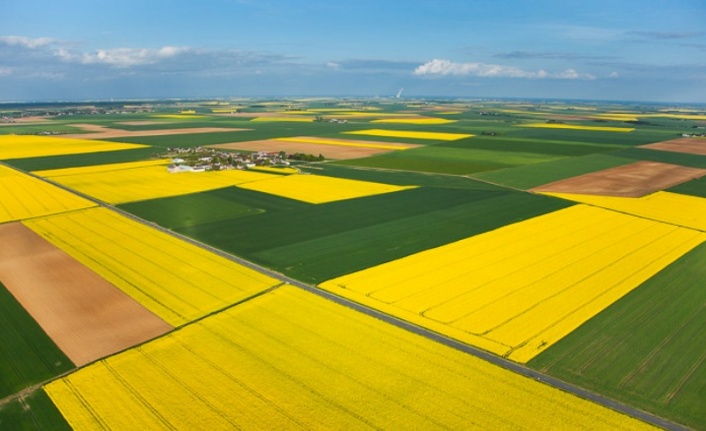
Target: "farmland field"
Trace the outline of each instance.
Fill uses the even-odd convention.
[[[704,390],[706,383],[706,355],[704,355],[706,315],[704,308],[706,297],[703,281],[706,276],[706,245],[701,244],[603,312],[599,318],[591,320],[528,363],[532,367],[610,396],[675,419],[694,428],[702,428],[706,421],[706,412],[703,408]]]
[[[580,205],[514,224],[493,231],[324,282],[320,287],[520,362],[525,362],[550,346],[673,261],[706,239],[706,235],[698,232]]]
[[[148,344],[94,364],[44,387],[70,424],[77,429],[231,429],[235,428],[284,429],[455,429],[473,427],[492,429],[522,427],[541,429],[570,427],[576,429],[653,429],[646,424],[510,372],[297,289],[285,286]]]
[[[74,368],[74,364],[69,359],[24,309],[8,290],[0,282],[0,321],[3,329],[0,334],[0,399]]]
[[[0,405],[0,428],[6,431],[71,431],[72,429],[46,393],[42,390],[38,390],[18,398],[9,400]]]
[[[33,177],[10,168],[0,165],[0,193],[3,197],[0,201],[0,223],[45,215],[95,206],[94,203]]]
[[[126,150],[141,148],[145,145],[127,144],[128,143],[96,141],[53,137],[32,136],[0,135],[0,160],[44,156],[100,152]]]
[[[178,326],[227,306],[277,284],[275,280],[164,233],[103,208],[98,208],[27,221],[27,226],[122,290],[138,302],[171,325]]]
[[[77,154],[40,157],[32,157],[17,159],[9,159],[4,161],[9,165],[27,171],[33,171],[86,166],[101,164],[117,163],[138,161],[148,159],[154,152],[153,148],[147,147],[137,149],[129,150]]]

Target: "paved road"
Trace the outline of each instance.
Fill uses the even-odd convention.
[[[230,254],[135,216],[120,209],[49,180],[36,177],[68,191],[79,195],[95,203],[100,206],[109,208],[120,213],[133,220],[147,225],[197,246],[208,250],[230,260],[265,274],[286,283],[388,323],[489,362],[495,365],[604,406],[668,430],[679,431],[687,431],[691,429],[585,389],[539,372],[522,365],[458,341],[427,329],[394,317],[323,290],[317,288],[246,260]]]

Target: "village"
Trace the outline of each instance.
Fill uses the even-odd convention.
[[[199,172],[235,169],[242,170],[260,167],[287,167],[291,165],[290,161],[322,161],[326,159],[321,154],[317,156],[300,153],[288,154],[283,151],[262,151],[250,153],[238,152],[229,152],[212,148],[203,147],[183,148],[173,148],[167,147],[167,154],[161,157],[170,158],[172,163],[166,167],[169,173],[190,172]]]

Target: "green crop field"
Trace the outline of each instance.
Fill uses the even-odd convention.
[[[706,331],[706,290],[703,285],[706,274],[706,245],[702,244],[665,269],[529,363],[531,367],[659,414],[701,429],[706,423],[706,410],[703,405],[706,394]]]
[[[148,159],[157,151],[162,149],[144,148],[139,149],[78,154],[63,155],[5,160],[4,162],[14,167],[27,171],[33,171],[74,167],[79,167],[103,164],[117,163],[138,161]]]
[[[554,141],[538,139],[518,138],[499,136],[476,136],[446,143],[439,144],[437,146],[467,149],[474,149],[495,151],[529,153],[564,156],[578,156],[616,150],[614,149],[625,148],[622,146],[607,144],[591,144],[562,141]]]
[[[545,163],[515,167],[494,171],[484,172],[473,174],[472,177],[485,181],[521,189],[528,189],[552,182],[572,177],[618,166],[634,162],[625,158],[617,157],[607,154],[596,154],[579,157],[562,159]]]
[[[30,386],[51,378],[59,374],[74,368],[73,364],[54,343],[4,286],[0,284],[0,340],[0,399]]]
[[[71,431],[71,428],[51,400],[43,390],[39,389],[22,397],[9,400],[0,405],[0,428],[4,431]]]
[[[617,156],[635,160],[644,160],[675,164],[691,167],[700,168],[706,168],[706,156],[692,154],[655,150],[644,148],[632,148],[612,153]]]
[[[669,191],[672,192],[690,195],[700,197],[706,198],[706,177],[702,177],[702,178],[690,181],[671,188]]]
[[[341,164],[400,170],[406,170],[454,174],[467,174],[484,171],[493,170],[514,166],[538,163],[559,159],[561,156],[530,153],[483,150],[446,147],[435,145],[388,153],[368,158],[335,162]]]

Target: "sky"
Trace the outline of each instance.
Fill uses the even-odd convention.
[[[404,87],[403,97],[521,98],[649,101],[671,103],[706,103],[706,0],[502,0],[114,0],[3,0],[0,15],[0,101],[110,100],[115,99],[336,96],[393,97]]]

